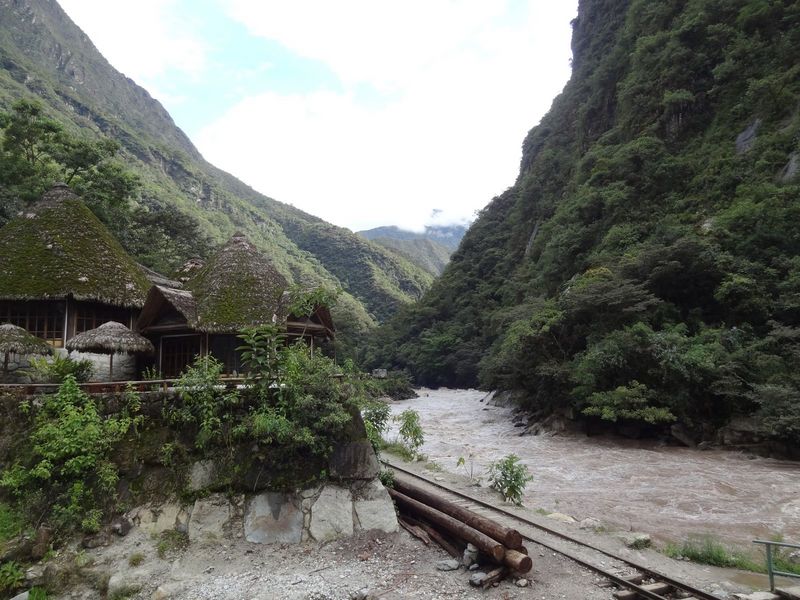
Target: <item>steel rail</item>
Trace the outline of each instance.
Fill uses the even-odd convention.
[[[623,563],[645,575],[683,591],[691,594],[699,600],[721,600],[720,598],[672,578],[658,571],[612,553],[516,514],[503,508],[496,506],[427,478],[386,460],[380,460],[384,465],[425,482],[430,485],[495,512],[505,515],[527,525],[543,531],[549,534],[602,554],[619,562]],[[561,554],[621,586],[630,590],[649,600],[667,600],[662,596],[654,593],[615,574],[598,567],[583,559],[541,540],[522,535],[527,540]]]

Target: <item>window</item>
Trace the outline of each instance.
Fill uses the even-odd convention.
[[[174,378],[179,376],[184,370],[186,366],[190,365],[201,352],[200,341],[200,335],[182,335],[180,336],[164,336],[161,341],[161,372],[164,378]]]
[[[104,306],[86,305],[77,305],[75,325],[75,334],[80,333],[94,329],[107,322],[112,321],[116,321],[128,326],[130,317],[130,312],[124,309]]]
[[[57,349],[64,346],[64,321],[65,305],[61,302],[0,302],[0,323],[10,323],[23,328],[33,335],[45,340]]]

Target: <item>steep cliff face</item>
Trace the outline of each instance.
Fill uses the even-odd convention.
[[[43,103],[48,113],[73,132],[85,135],[104,135],[121,142],[124,161],[138,174],[144,183],[138,202],[155,212],[172,207],[198,220],[202,229],[216,244],[225,241],[234,231],[242,230],[264,251],[268,253],[289,281],[311,285],[322,283],[344,289],[339,316],[345,330],[362,332],[395,312],[398,307],[417,298],[431,285],[432,277],[403,258],[382,247],[295,208],[259,194],[229,174],[206,162],[186,135],[174,123],[167,111],[143,89],[114,69],[54,0],[0,0],[0,109],[7,109],[19,98],[35,98]]]
[[[800,322],[800,240],[792,223],[800,216],[800,186],[792,168],[800,151],[800,6],[795,2],[751,0],[719,1],[582,0],[573,27],[573,75],[549,112],[525,139],[517,184],[489,204],[471,228],[444,273],[417,306],[404,312],[383,330],[369,360],[406,368],[427,384],[470,385],[526,390],[530,406],[550,410],[568,407],[603,419],[720,424],[735,412],[758,413],[771,430],[785,436],[800,430],[774,416],[778,405],[798,412],[797,345],[793,340]]]

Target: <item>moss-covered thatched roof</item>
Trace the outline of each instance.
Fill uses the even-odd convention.
[[[79,300],[95,301],[115,306],[140,308],[143,304],[150,284],[142,271],[92,212],[64,184],[56,186],[44,195],[41,201],[24,214],[8,222],[0,231],[0,300],[31,300],[60,299],[71,296]]]
[[[185,285],[192,293],[196,303],[197,320],[194,326],[197,330],[214,333],[235,333],[246,327],[273,322],[279,310],[280,299],[287,286],[287,281],[274,266],[269,259],[241,234],[236,234],[214,255],[207,262]]]

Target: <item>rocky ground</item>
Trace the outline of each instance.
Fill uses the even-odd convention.
[[[271,599],[324,600],[366,598],[399,599],[403,598],[568,599],[609,599],[610,593],[594,575],[551,553],[537,554],[534,572],[527,580],[511,579],[485,591],[469,587],[469,574],[463,569],[445,572],[436,569],[437,563],[448,558],[439,548],[427,547],[406,533],[362,533],[350,539],[322,544],[257,545],[240,538],[190,544],[185,550],[169,550],[163,558],[158,557],[158,540],[135,528],[127,536],[106,547],[89,550],[64,550],[50,563],[60,570],[71,569],[74,587],[57,598],[103,599],[102,586],[108,581],[107,598],[211,600]]]

